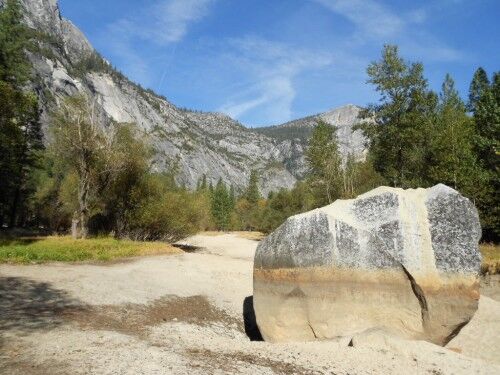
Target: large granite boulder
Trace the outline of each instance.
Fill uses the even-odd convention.
[[[477,211],[470,201],[451,188],[441,184],[428,189],[402,189],[381,187],[351,200],[339,200],[328,206],[292,217],[259,244],[255,255],[254,274],[254,307],[258,326],[265,340],[274,342],[314,340],[353,335],[372,329],[381,329],[404,338],[420,339],[443,345],[453,338],[472,317],[478,306],[479,292],[478,276],[481,260],[478,245],[481,233]]]

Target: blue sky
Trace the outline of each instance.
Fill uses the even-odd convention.
[[[444,0],[422,1],[368,0],[90,0],[83,1],[59,0],[63,15],[73,21],[87,36],[99,52],[131,79],[164,95],[176,105],[193,109],[224,112],[250,126],[276,124],[323,111],[349,103],[363,105],[378,100],[372,86],[366,84],[366,67],[369,62],[378,59],[384,43],[398,44],[405,59],[424,62],[426,76],[432,88],[438,90],[446,73],[452,74],[461,93],[465,98],[473,71],[481,65],[490,73],[500,69],[500,0]]]

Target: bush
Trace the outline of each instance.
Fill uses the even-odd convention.
[[[140,192],[136,192],[141,198],[137,207],[129,213],[127,235],[134,239],[176,241],[210,226],[210,208],[208,200],[205,195],[187,191],[183,189],[168,190],[162,180],[162,176],[150,176],[145,183]]]

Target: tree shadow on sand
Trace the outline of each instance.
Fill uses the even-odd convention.
[[[256,318],[253,303],[253,296],[249,296],[244,299],[243,306],[243,315],[245,332],[250,340],[251,341],[264,341],[260,331],[256,321]]]
[[[51,329],[63,323],[64,319],[64,314],[68,311],[72,311],[84,309],[82,305],[78,300],[71,298],[67,292],[53,288],[49,283],[39,282],[25,278],[15,277],[0,277],[0,334],[7,331],[15,331],[27,333],[31,331],[43,329]]]

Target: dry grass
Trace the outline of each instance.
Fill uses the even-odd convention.
[[[232,233],[231,232],[215,231],[204,231],[197,234],[199,234],[200,235],[214,237],[223,235],[228,234]]]
[[[483,258],[481,269],[481,274],[500,274],[500,245],[490,244],[481,244],[480,248]]]
[[[233,234],[241,238],[246,239],[257,241],[258,241],[262,240],[265,236],[265,234],[260,232],[252,231],[230,231],[226,232],[218,231],[207,231],[199,233],[201,235],[214,237],[226,234]]]
[[[256,241],[260,241],[265,238],[266,235],[265,234],[261,232],[251,231],[241,231],[237,232],[232,232],[235,233],[238,237],[242,238]]]
[[[181,253],[182,251],[168,244],[160,242],[142,242],[126,240],[119,240],[108,237],[96,238],[81,240],[76,240],[68,236],[50,236],[46,237],[26,237],[0,238],[0,262],[15,263],[39,263],[55,261],[73,262],[86,261],[109,261],[123,258],[152,255]]]

